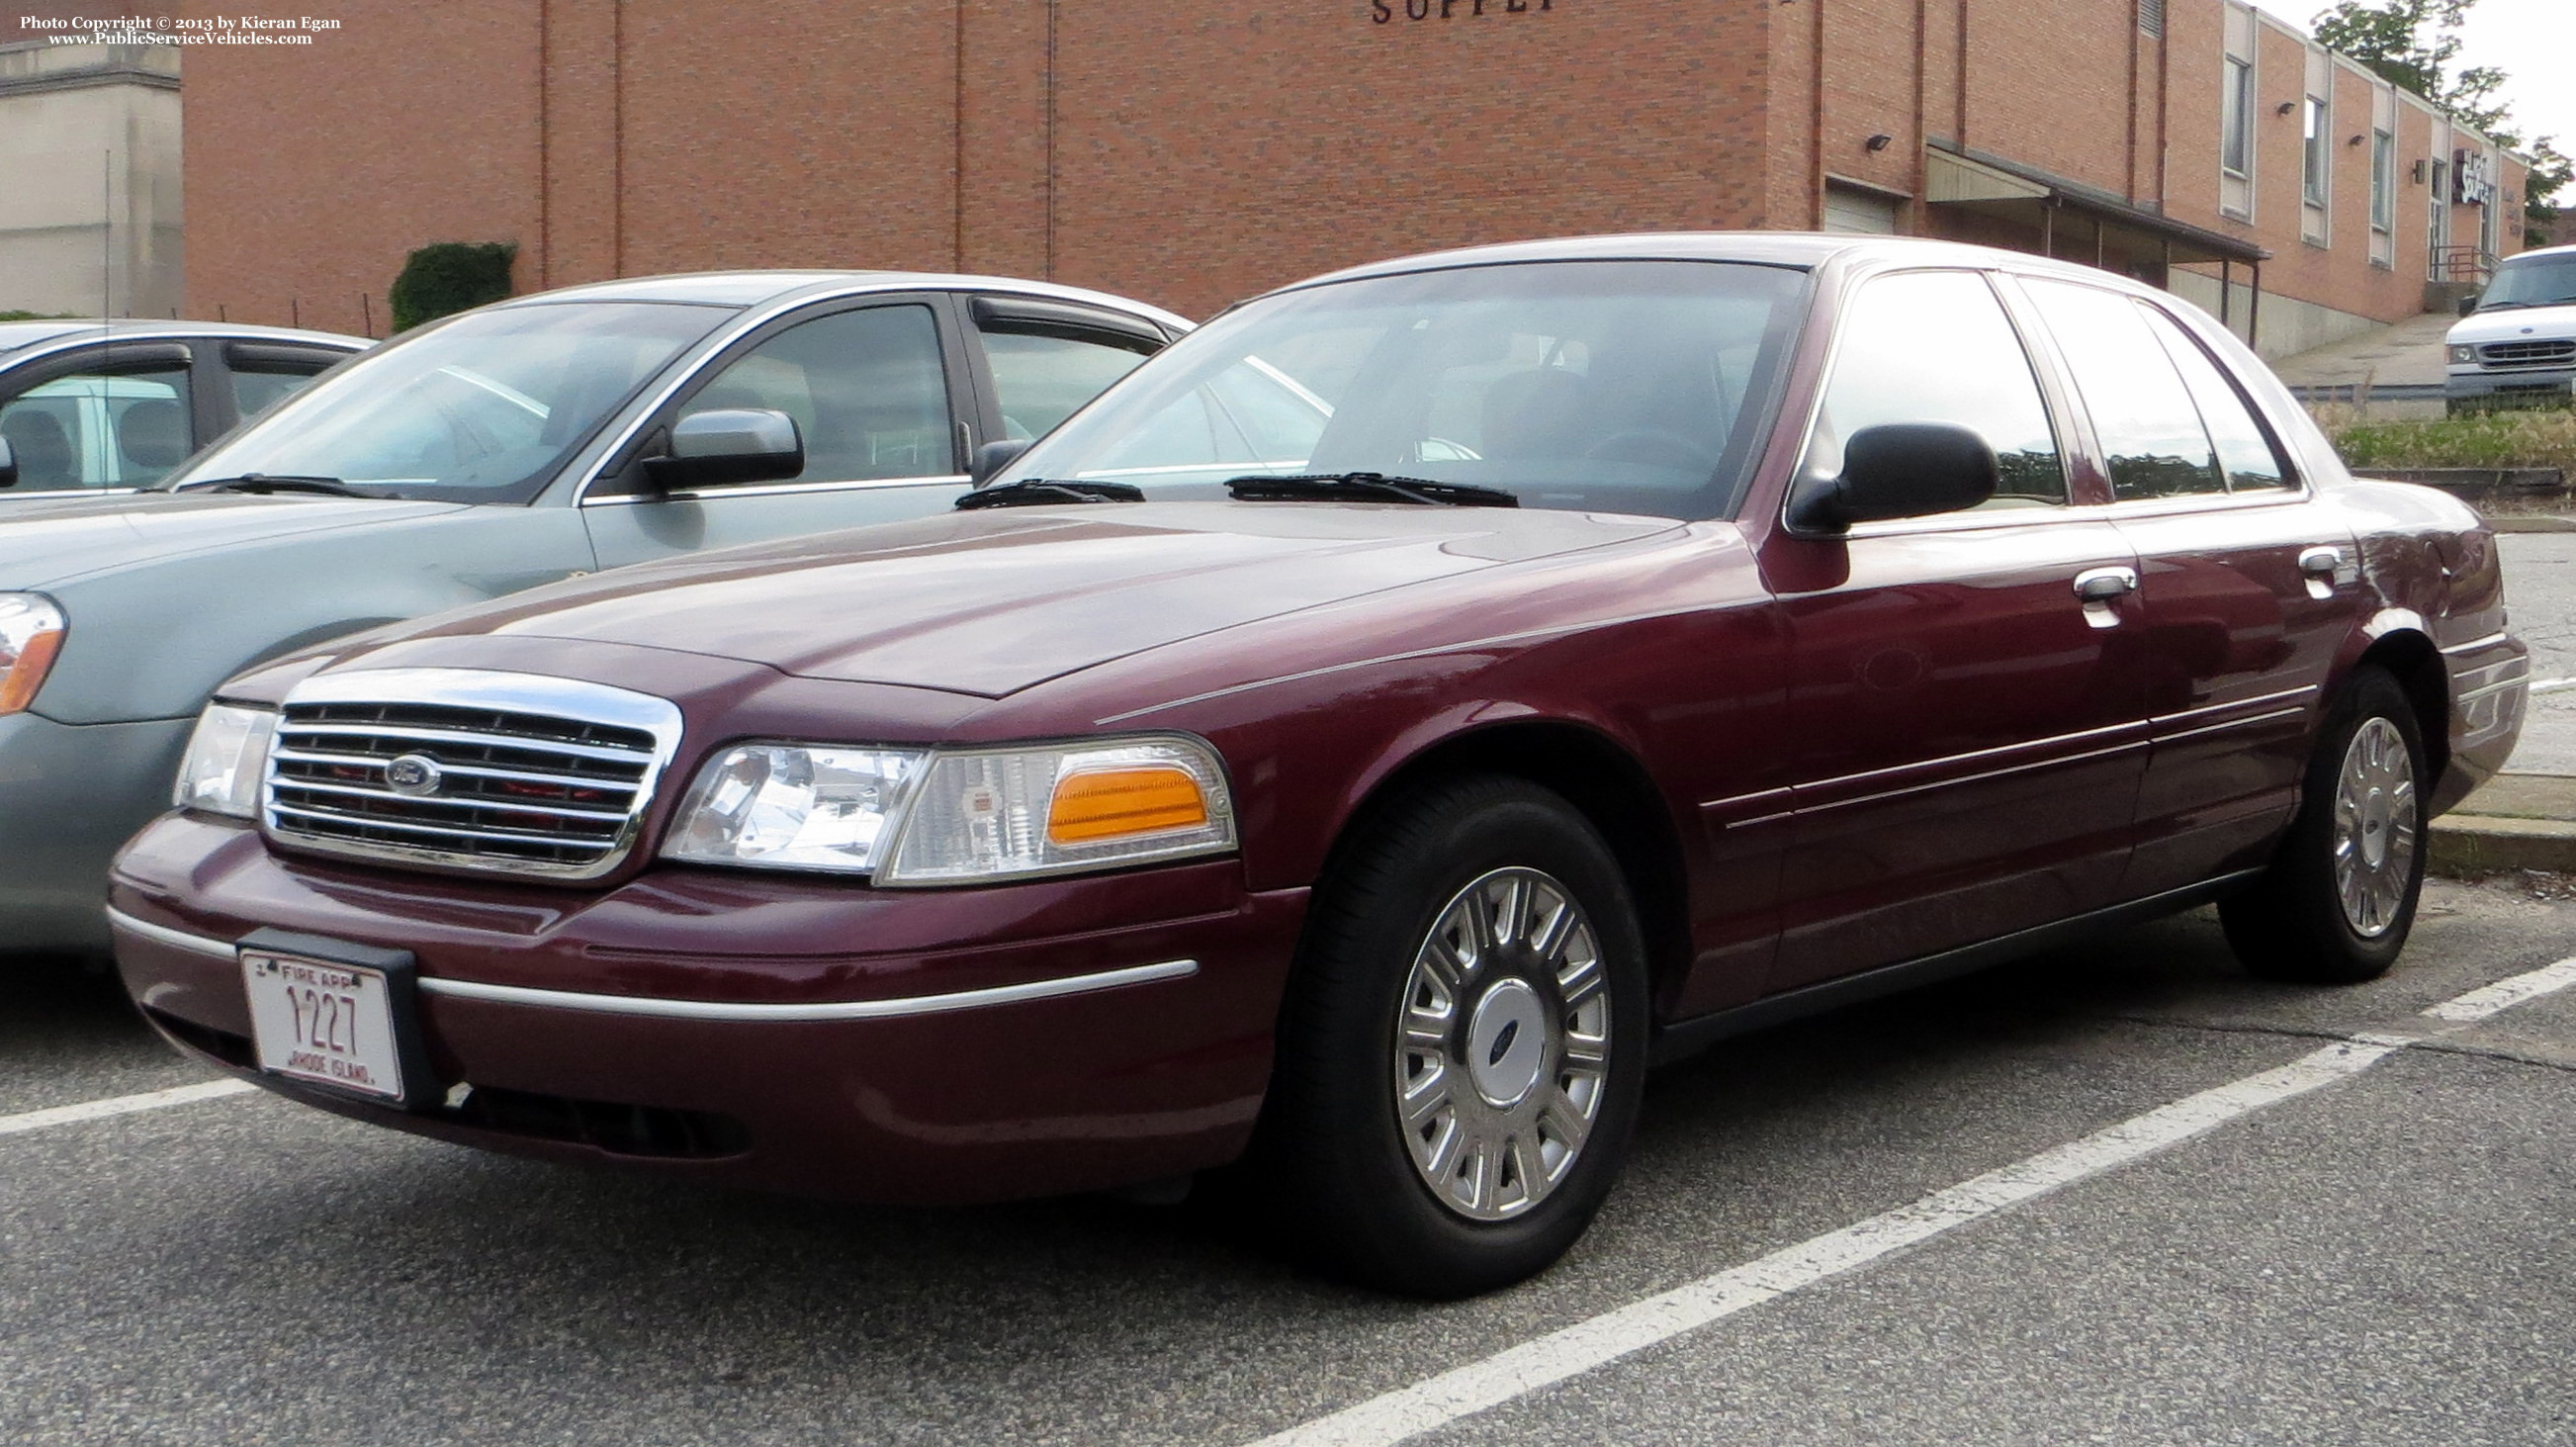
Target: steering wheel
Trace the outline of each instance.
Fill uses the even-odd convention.
[[[1580,456],[1594,460],[1618,460],[1670,466],[1685,470],[1714,468],[1719,458],[1700,442],[1676,431],[1656,428],[1633,428],[1614,432],[1585,448]]]

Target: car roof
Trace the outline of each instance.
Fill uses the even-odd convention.
[[[1837,260],[1885,261],[1898,264],[2000,267],[2034,273],[2055,273],[2096,283],[2123,279],[2088,266],[2056,261],[2029,253],[1926,238],[1867,234],[1736,231],[1615,234],[1486,245],[1376,262],[1319,276],[1279,289],[1286,291],[1368,277],[1486,265],[1587,260],[1681,260],[1727,262],[1812,269]]]
[[[1099,305],[1142,314],[1184,331],[1192,325],[1187,319],[1128,297],[1027,279],[968,274],[875,270],[759,270],[676,274],[616,279],[577,285],[511,299],[497,305],[520,306],[575,302],[640,301],[745,307],[840,294],[933,289],[996,291]]]
[[[2497,265],[2506,265],[2535,258],[2576,256],[2576,243],[2524,251],[2501,258]]]
[[[130,319],[109,320],[53,319],[0,323],[0,358],[44,344],[77,344],[101,340],[149,340],[200,337],[297,343],[334,348],[360,349],[374,345],[371,339],[304,329],[186,320]]]

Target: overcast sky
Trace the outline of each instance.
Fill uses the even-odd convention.
[[[2525,137],[2552,136],[2561,151],[2576,154],[2576,0],[2475,0],[2463,26],[2463,49],[2456,66],[2492,65],[2509,76],[2501,95],[2509,101],[2512,115]],[[2255,0],[2259,6],[2306,29],[2330,0]]]

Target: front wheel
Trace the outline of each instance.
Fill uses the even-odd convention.
[[[1586,819],[1557,795],[1514,779],[1478,778],[1431,786],[1398,803],[1352,844],[1320,887],[1282,1017],[1273,1083],[1255,1152],[1255,1176],[1276,1220],[1320,1266],[1368,1284],[1430,1297],[1458,1297],[1507,1285],[1547,1267],[1579,1238],[1616,1178],[1641,1091],[1647,1044],[1646,962],[1633,906],[1614,856]]]
[[[2305,777],[2302,804],[2273,864],[2252,889],[2221,904],[2221,920],[2231,947],[2252,974],[2301,983],[2355,983],[2377,978],[2395,964],[2411,928],[2424,871],[2424,750],[2412,705],[2393,677],[2374,667],[2357,671],[2326,721]]]

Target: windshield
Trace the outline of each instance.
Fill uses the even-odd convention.
[[[2509,306],[2576,304],[2576,253],[2505,262],[2499,266],[2493,281],[2479,299],[2479,311]]]
[[[734,309],[687,304],[602,302],[518,306],[471,313],[361,356],[207,452],[166,485],[178,488],[247,476],[329,479],[369,495],[481,502],[526,502],[600,425],[678,354],[734,314]]]
[[[996,483],[1038,478],[1134,484],[1151,497],[1222,497],[1232,477],[1367,473],[1508,490],[1525,506],[1702,518],[1730,511],[1805,290],[1803,272],[1755,265],[1666,261],[1584,261],[1481,266],[1360,280],[1272,295],[1218,319],[1150,361],[1019,459]]]

